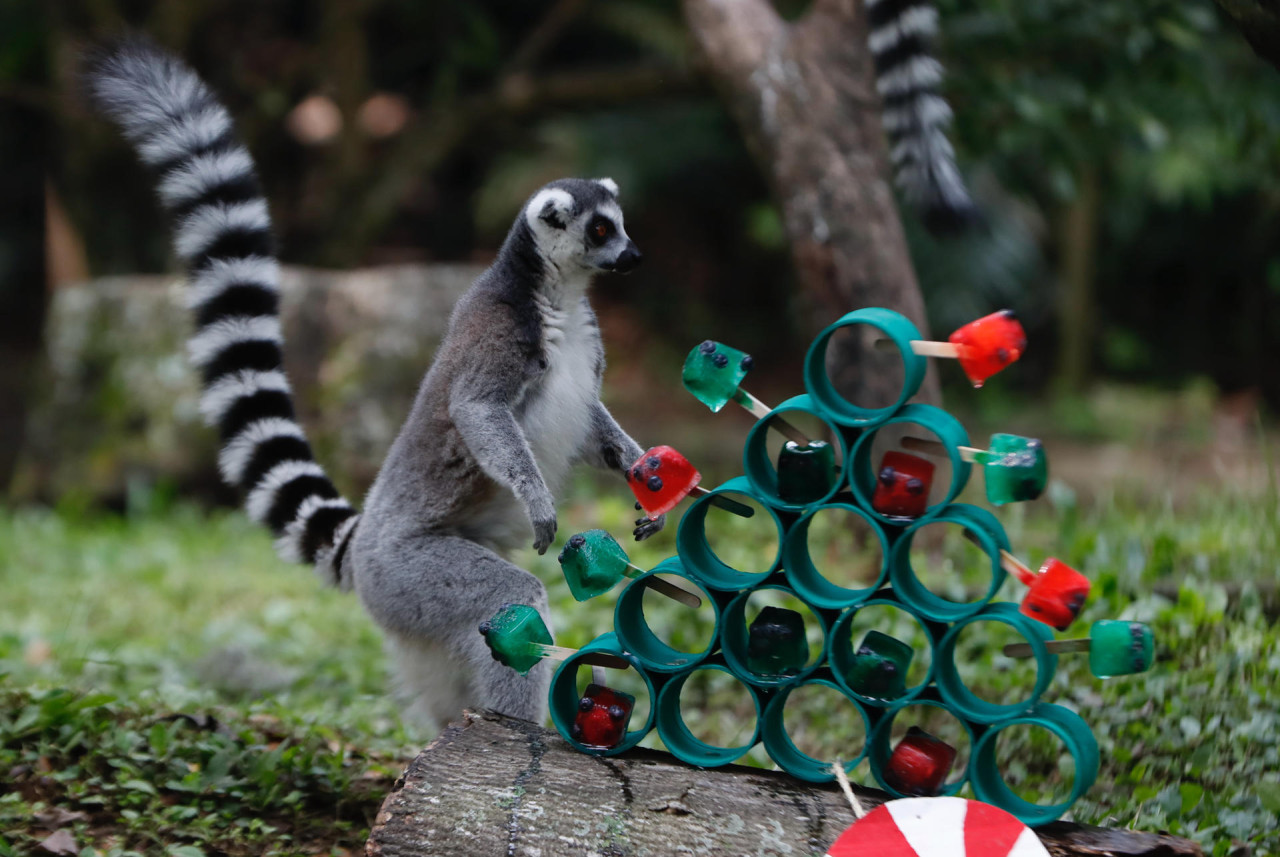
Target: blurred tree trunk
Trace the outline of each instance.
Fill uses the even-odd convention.
[[[1096,316],[1094,285],[1096,270],[1096,245],[1099,228],[1100,200],[1099,176],[1094,168],[1086,165],[1077,177],[1077,196],[1062,214],[1059,228],[1060,268],[1062,275],[1059,312],[1059,347],[1055,385],[1060,392],[1075,393],[1083,389],[1089,377]]]
[[[0,31],[17,47],[7,53],[11,65],[0,73],[0,83],[6,84],[10,94],[0,98],[0,162],[5,164],[0,183],[0,254],[0,355],[0,490],[9,484],[23,440],[28,400],[41,352],[41,335],[48,295],[45,252],[45,160],[50,149],[51,121],[45,106],[16,97],[14,93],[47,85],[49,76],[45,14],[43,3],[15,3],[0,5]]]
[[[1217,0],[1218,6],[1231,18],[1246,40],[1261,58],[1280,69],[1280,3],[1275,0]]]
[[[715,80],[780,203],[806,303],[811,334],[848,311],[873,304],[901,311],[926,332],[924,307],[892,191],[891,174],[862,5],[858,0],[817,0],[799,21],[784,21],[767,0],[684,0],[685,17]],[[860,403],[877,404],[897,398],[897,354],[873,351],[851,338],[833,339],[827,362],[833,384]],[[918,398],[934,403],[940,400],[936,374],[931,368]]]

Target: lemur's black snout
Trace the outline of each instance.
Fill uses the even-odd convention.
[[[614,270],[619,273],[628,273],[636,268],[640,264],[643,259],[643,255],[635,244],[629,240],[627,246],[618,257],[614,264]]]

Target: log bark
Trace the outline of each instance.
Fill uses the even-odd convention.
[[[382,805],[366,849],[370,857],[405,855],[441,857],[616,855],[822,855],[855,817],[837,786],[807,784],[781,773],[732,766],[709,771],[684,765],[667,754],[640,749],[616,758],[591,757],[572,750],[557,734],[533,724],[490,713],[465,713],[416,758]],[[1053,857],[1112,855],[1116,857],[1174,857],[1203,854],[1195,843],[1172,837],[1057,822],[1036,831]],[[860,802],[868,811],[887,799],[883,792],[854,787]]]
[[[809,333],[815,333],[845,312],[865,306],[886,306],[907,315],[928,336],[924,307],[889,178],[891,174],[862,7],[858,0],[817,0],[798,22],[785,22],[767,0],[684,0],[685,17],[713,78],[768,180],[780,205],[806,303]],[[866,341],[835,339],[828,353],[829,374],[839,390],[860,404],[881,405],[893,402],[900,387],[896,353],[872,352]],[[941,397],[932,367],[918,399],[937,403]]]

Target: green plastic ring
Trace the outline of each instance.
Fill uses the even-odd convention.
[[[818,685],[833,688],[847,698],[861,717],[866,740],[857,756],[846,761],[843,766],[847,774],[851,773],[867,755],[870,747],[871,721],[865,709],[845,688],[825,679],[816,679],[784,688],[771,699],[765,709],[762,731],[764,745],[769,755],[778,766],[794,777],[810,782],[828,782],[834,779],[831,763],[816,759],[798,749],[786,731],[784,719],[784,709],[790,694],[799,687]]]
[[[778,585],[766,585],[744,591],[732,598],[724,608],[720,628],[720,641],[721,653],[727,666],[733,671],[734,675],[746,683],[759,687],[773,688],[796,684],[811,674],[826,661],[828,632],[827,624],[820,612],[791,589]],[[761,676],[754,673],[747,667],[746,654],[748,643],[748,630],[745,620],[745,612],[748,601],[753,594],[768,590],[775,590],[794,596],[805,605],[822,630],[822,648],[816,658],[811,655],[809,662],[801,671],[792,675],[773,677]]]
[[[918,328],[901,314],[883,308],[871,307],[848,313],[822,331],[810,346],[805,358],[804,375],[806,389],[822,412],[841,425],[864,427],[875,425],[890,417],[918,391],[926,372],[927,360],[912,351],[911,342],[923,339]],[[826,350],[829,339],[838,329],[857,324],[867,324],[880,330],[897,348],[904,363],[904,385],[896,402],[885,408],[866,408],[851,403],[834,389],[826,370]]]
[[[915,699],[932,683],[936,669],[936,637],[914,606],[903,600],[893,597],[891,592],[888,597],[873,598],[845,611],[833,625],[828,638],[827,647],[830,669],[836,680],[842,688],[863,704],[875,708],[900,706]],[[929,664],[925,677],[921,682],[906,689],[901,697],[893,700],[886,700],[867,697],[855,691],[848,685],[847,676],[852,664],[854,653],[850,631],[853,619],[859,610],[878,605],[884,605],[903,611],[917,621],[929,643]]]
[[[671,753],[685,763],[706,768],[715,767],[731,763],[747,753],[758,741],[761,727],[761,703],[757,691],[748,684],[744,683],[753,701],[755,724],[750,741],[738,747],[722,747],[706,743],[692,734],[682,716],[679,699],[686,682],[694,673],[703,670],[710,670],[727,672],[740,682],[742,678],[720,664],[702,664],[674,677],[664,685],[658,696],[656,707],[658,735]]]
[[[619,642],[623,649],[635,655],[646,670],[662,673],[676,672],[693,666],[705,659],[715,648],[719,635],[721,622],[719,604],[685,570],[678,558],[672,556],[647,573],[630,581],[620,594],[615,607],[614,626]],[[706,648],[699,652],[688,652],[672,647],[654,634],[644,616],[643,605],[644,594],[647,588],[643,582],[647,578],[656,574],[667,574],[682,577],[702,590],[704,605],[708,605],[714,614],[714,627]]]
[[[770,504],[761,501],[744,476],[738,476],[722,484],[690,505],[681,520],[677,532],[677,552],[687,572],[694,576],[695,580],[707,588],[734,591],[760,583],[776,569],[784,536],[783,524]],[[705,531],[705,520],[714,496],[726,493],[743,494],[759,502],[775,529],[779,547],[765,572],[744,572],[733,568],[721,561],[707,542]]]
[[[1076,713],[1059,705],[1042,703],[1020,716],[992,725],[977,744],[971,775],[971,785],[977,798],[1007,811],[1029,826],[1039,826],[1056,820],[1094,784],[1099,768],[1099,748],[1095,737],[1083,719]],[[1010,789],[1000,772],[995,754],[998,734],[1006,727],[1025,724],[1045,728],[1059,738],[1076,765],[1072,791],[1066,801],[1050,805],[1038,805],[1021,798]]]
[[[891,542],[883,527],[864,509],[848,503],[832,503],[811,510],[792,525],[783,543],[782,558],[788,581],[804,601],[821,608],[838,610],[853,606],[867,599],[883,585],[888,573]],[[880,572],[874,582],[863,588],[848,588],[831,582],[817,569],[812,560],[808,543],[809,528],[815,515],[825,510],[845,510],[865,520],[877,537],[881,550]]]
[[[860,504],[879,520],[892,524],[901,524],[901,520],[885,516],[874,510],[872,504],[879,466],[870,461],[877,432],[890,424],[915,424],[935,434],[946,449],[951,466],[951,480],[948,492],[942,500],[930,505],[918,521],[933,517],[958,496],[970,478],[972,465],[962,459],[959,447],[970,445],[969,436],[961,424],[947,412],[930,405],[908,404],[890,418],[884,421],[873,430],[866,431],[855,443],[848,465],[848,478],[853,492]]]
[[[922,519],[906,529],[895,542],[891,551],[889,565],[890,585],[901,598],[932,620],[944,622],[959,621],[980,611],[994,598],[1004,581],[1006,573],[1001,563],[1001,550],[1009,550],[1010,544],[1007,535],[998,520],[987,510],[967,504],[956,503],[945,507],[930,518]],[[923,526],[939,523],[954,523],[973,533],[982,549],[989,557],[991,568],[991,582],[983,597],[973,602],[957,602],[937,595],[920,582],[911,566],[910,553],[913,538]]]
[[[561,663],[552,678],[549,694],[549,707],[553,722],[560,735],[575,749],[586,754],[602,756],[613,756],[625,752],[638,744],[652,730],[655,717],[655,691],[653,682],[636,656],[625,651],[612,631],[599,636]],[[641,728],[629,730],[616,747],[606,750],[588,747],[571,738],[571,728],[574,722],[580,697],[577,687],[577,667],[583,656],[591,652],[603,652],[621,657],[630,662],[644,682],[650,701],[649,714]]]
[[[757,421],[748,434],[744,444],[743,461],[745,474],[755,493],[773,506],[791,511],[800,511],[826,502],[842,487],[845,477],[849,452],[848,442],[840,427],[820,412],[809,395],[804,394],[788,399],[770,411],[770,415]],[[841,472],[825,495],[809,503],[802,504],[788,503],[779,496],[777,469],[769,454],[767,441],[769,416],[793,412],[812,414],[821,419],[838,439],[841,452]]]
[[[897,716],[905,709],[916,706],[940,708],[955,717],[965,731],[971,749],[976,746],[976,741],[973,727],[964,719],[948,708],[943,702],[930,698],[916,698],[897,705],[887,710],[876,725],[872,733],[868,755],[873,775],[882,788],[896,798],[911,797],[898,791],[887,783],[883,772],[892,754],[890,743],[892,736],[892,725]],[[971,776],[974,769],[974,758],[972,754],[965,769],[959,778],[946,784],[938,796],[956,795]]]
[[[1058,664],[1058,655],[1049,652],[1046,645],[1053,637],[1049,626],[1021,614],[1016,606],[1010,603],[1003,602],[988,605],[979,612],[956,623],[937,646],[935,672],[938,689],[944,699],[957,713],[974,722],[988,724],[1022,714],[1036,705],[1052,680]],[[970,624],[985,621],[999,622],[1014,628],[1030,644],[1037,668],[1036,681],[1029,696],[1024,701],[1008,704],[998,704],[983,699],[972,692],[960,677],[955,661],[955,649],[959,635]]]

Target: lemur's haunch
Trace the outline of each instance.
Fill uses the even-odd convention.
[[[875,63],[877,89],[883,102],[882,123],[890,144],[890,155],[897,183],[907,201],[916,208],[932,231],[941,232],[960,227],[978,219],[978,214],[954,160],[954,150],[945,133],[953,114],[939,92],[943,74],[941,64],[930,53],[930,44],[937,31],[938,13],[928,0],[865,0],[869,31],[868,44]]]
[[[535,193],[519,214],[494,262],[459,300],[433,364],[422,382],[409,416],[389,452],[359,514],[342,498],[315,459],[295,416],[282,360],[278,279],[268,212],[249,152],[235,139],[229,115],[191,69],[146,41],[130,40],[104,50],[88,62],[85,79],[96,105],[118,123],[143,160],[158,173],[160,198],[174,219],[174,245],[187,266],[196,325],[189,352],[203,378],[202,415],[221,437],[220,467],[225,480],[245,493],[248,515],[272,528],[281,557],[313,564],[326,582],[355,591],[389,639],[410,711],[438,725],[469,705],[541,722],[550,674],[544,664],[522,677],[493,660],[477,627],[508,602],[531,604],[548,620],[545,589],[535,577],[501,555],[525,543],[544,553],[556,534],[555,496],[570,466],[579,461],[620,472],[643,453],[598,400],[605,352],[585,293],[594,272],[632,270],[642,257],[624,230],[616,184],[608,179],[554,181]],[[645,538],[663,528],[663,518],[637,521],[636,538]]]

